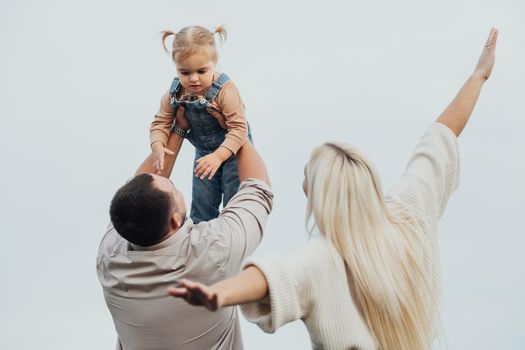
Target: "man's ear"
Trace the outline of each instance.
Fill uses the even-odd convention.
[[[178,212],[174,212],[170,218],[170,231],[173,230],[177,230],[182,226],[184,222],[184,218]]]

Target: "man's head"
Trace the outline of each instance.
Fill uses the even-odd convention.
[[[169,179],[153,174],[142,174],[136,176],[117,191],[112,200],[110,207],[110,215],[112,223],[119,234],[131,243],[143,246],[151,246],[167,238],[168,234],[176,230],[183,224],[186,213],[186,209],[183,196],[175,187]]]

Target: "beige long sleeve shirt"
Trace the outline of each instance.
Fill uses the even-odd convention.
[[[369,329],[352,297],[353,291],[349,288],[344,261],[325,236],[321,235],[310,240],[309,244],[298,252],[292,255],[250,259],[245,265],[255,265],[262,271],[269,285],[269,297],[262,301],[241,306],[241,311],[248,320],[255,323],[266,332],[272,333],[284,324],[300,319],[306,324],[314,349],[347,349],[376,350],[377,346]],[[439,264],[436,241],[437,235],[437,223],[444,211],[452,192],[457,188],[459,179],[459,160],[457,139],[450,129],[439,123],[434,123],[428,129],[417,146],[400,181],[390,193],[389,199],[404,204],[416,213],[424,228],[427,238],[423,251],[428,252],[429,277],[433,284],[435,296],[439,297]]]
[[[220,146],[227,148],[235,155],[245,141],[247,133],[247,125],[244,105],[239,92],[233,81],[228,80],[223,86],[214,100],[210,101],[225,117],[227,131],[224,142]],[[175,111],[171,105],[170,101],[171,97],[169,89],[162,97],[159,110],[150,126],[150,145],[159,140],[165,146],[171,132],[171,128],[175,117]]]
[[[118,337],[117,350],[170,350],[174,349],[193,350],[211,349],[220,350],[243,349],[237,310],[231,307],[214,312],[188,305],[185,301],[168,296],[167,289],[177,280],[184,278],[211,284],[237,274],[244,258],[252,253],[261,240],[265,224],[272,207],[273,195],[268,185],[258,180],[249,179],[242,182],[237,193],[215,220],[195,224],[189,218],[177,232],[164,241],[150,247],[141,247],[131,244],[120,236],[111,224],[101,242],[97,258],[97,274],[102,286],[106,303],[112,315]]]

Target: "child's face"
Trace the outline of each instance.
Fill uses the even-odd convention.
[[[211,85],[213,81],[213,76],[215,68],[215,62],[210,57],[206,50],[201,50],[182,60],[176,62],[177,71],[180,82],[187,92],[193,95],[203,95]]]

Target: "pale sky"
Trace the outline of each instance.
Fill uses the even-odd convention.
[[[443,341],[435,348],[462,349],[525,349],[525,234],[523,224],[525,189],[525,108],[523,102],[525,74],[525,4],[521,1],[395,1],[360,2],[336,1],[197,1],[24,1],[2,0],[0,7],[0,153],[2,168],[0,187],[0,233],[4,247],[0,259],[0,347],[4,349],[112,349],[117,336],[96,275],[95,260],[100,239],[109,220],[108,207],[115,190],[132,174],[149,151],[148,126],[175,74],[175,67],[161,47],[159,31],[197,24],[211,28],[225,23],[230,37],[219,49],[219,68],[235,81],[244,100],[255,143],[270,170],[276,203],[257,255],[287,253],[305,244],[307,237],[304,227],[305,200],[301,187],[304,165],[313,147],[327,140],[349,141],[373,159],[387,191],[399,178],[411,152],[426,127],[440,114],[472,71],[492,25],[500,30],[495,70],[483,90],[471,121],[460,138],[461,182],[439,226],[443,284]],[[309,349],[309,337],[302,322],[291,323],[269,336],[242,318],[243,339],[247,349]],[[172,178],[190,201],[193,147],[185,143]]]

